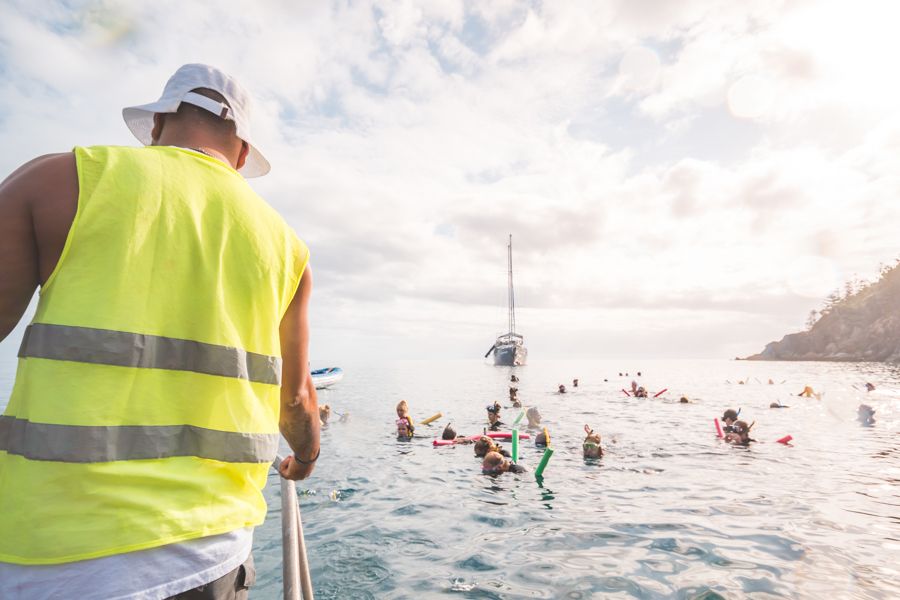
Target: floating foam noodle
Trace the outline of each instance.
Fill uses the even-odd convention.
[[[546,446],[549,447],[550,445],[550,435],[547,428],[545,427],[544,426],[543,431],[545,438]]]
[[[776,443],[780,443],[786,445],[793,440],[792,435],[787,435],[783,437],[777,440],[776,439]]]
[[[542,475],[549,461],[552,456],[554,451],[552,448],[548,447],[545,450],[541,460],[535,472],[535,477],[538,478],[542,477]]]
[[[472,441],[476,441],[484,435],[493,439],[507,440],[512,438],[512,433],[508,432],[488,432],[484,434],[476,434],[462,439]],[[459,443],[460,439],[445,440],[441,439],[433,439],[433,446],[451,446]],[[530,439],[530,435],[526,433],[518,433],[518,440]]]
[[[512,439],[512,432],[488,432],[484,435],[493,439]],[[530,439],[530,435],[526,433],[519,433],[518,437],[520,440],[525,439]]]
[[[668,391],[668,388],[664,388],[664,389],[655,394],[653,397],[656,398],[658,397],[667,391]]]
[[[521,421],[524,417],[525,416],[525,412],[523,409],[512,423],[514,429]]]
[[[714,422],[716,429],[718,438],[724,438],[721,427],[717,418],[714,418]]]
[[[519,433],[517,429],[513,429],[512,436],[512,449],[511,456],[513,464],[518,462],[519,444]]]
[[[623,388],[621,391],[626,395],[626,396],[631,397],[630,393]]]
[[[434,415],[428,418],[421,421],[419,425],[426,425],[442,417],[443,416],[441,412],[439,412]]]

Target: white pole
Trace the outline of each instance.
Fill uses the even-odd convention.
[[[298,554],[300,570],[299,573],[303,599],[306,600],[314,600],[313,589],[308,562],[307,554],[300,511],[299,502],[295,499],[294,503],[296,507],[296,519],[298,539]],[[291,483],[293,488],[293,481]]]
[[[300,530],[297,515],[298,506],[296,499],[296,492],[293,481],[281,478],[282,524],[283,570],[283,600],[300,600],[299,547],[298,534]]]

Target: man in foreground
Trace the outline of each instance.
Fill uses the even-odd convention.
[[[0,422],[0,578],[3,598],[245,598],[253,581],[252,532],[267,513],[262,491],[282,433],[295,453],[280,464],[281,475],[294,481],[310,476],[319,453],[319,424],[316,396],[308,368],[308,306],[312,284],[306,247],[271,207],[255,194],[243,178],[266,174],[270,166],[250,140],[248,94],[232,78],[207,65],[184,65],[170,79],[159,101],[122,111],[128,127],[148,148],[92,147],[38,158],[20,167],[0,187],[0,340],[16,326],[38,285],[41,298],[21,345],[15,386]]]

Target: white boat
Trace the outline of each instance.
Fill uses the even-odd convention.
[[[494,357],[494,364],[498,366],[518,366],[525,365],[527,358],[527,349],[524,344],[524,337],[515,331],[516,324],[515,319],[515,299],[513,281],[512,252],[512,238],[510,234],[508,246],[508,301],[509,305],[508,320],[508,332],[499,336],[485,355],[485,359],[493,353]]]
[[[326,388],[339,382],[343,377],[343,372],[341,368],[337,367],[331,367],[311,371],[312,378],[316,389],[321,389]]]

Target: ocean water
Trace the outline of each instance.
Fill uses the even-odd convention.
[[[340,423],[337,414],[323,431],[321,457],[313,477],[297,484],[317,598],[897,598],[900,566],[900,367],[877,364],[811,363],[752,363],[729,361],[538,361],[515,370],[522,404],[539,407],[556,451],[540,484],[532,474],[543,451],[523,440],[520,461],[528,473],[484,476],[470,446],[434,448],[431,443],[449,419],[461,434],[478,433],[485,424],[485,406],[497,400],[506,407],[510,370],[476,361],[414,361],[375,365],[344,365],[346,378],[318,398],[350,419]],[[260,579],[250,598],[281,597],[280,499],[274,473],[265,492],[271,509],[265,524],[256,531],[255,554]],[[716,438],[713,420],[727,408],[740,408],[758,442],[745,449],[728,446]],[[394,405],[406,398],[417,421],[440,411],[445,415],[433,426],[420,426],[413,442],[396,441]],[[580,456],[585,423],[602,434],[605,456],[597,461]],[[641,371],[638,381],[652,392],[669,388],[659,399],[633,399],[620,392]],[[14,366],[8,360],[0,364],[0,406],[6,403]],[[857,418],[857,406],[864,402],[875,408],[875,424],[865,427]],[[796,397],[806,384],[825,393],[820,400]],[[580,387],[564,395],[554,393],[558,385],[579,377]],[[518,410],[505,408],[502,419],[510,424]],[[787,433],[794,437],[791,447],[774,442]],[[866,380],[879,386],[872,394],[862,390]],[[694,400],[690,405],[676,403],[682,393]],[[775,400],[791,408],[769,409]]]

